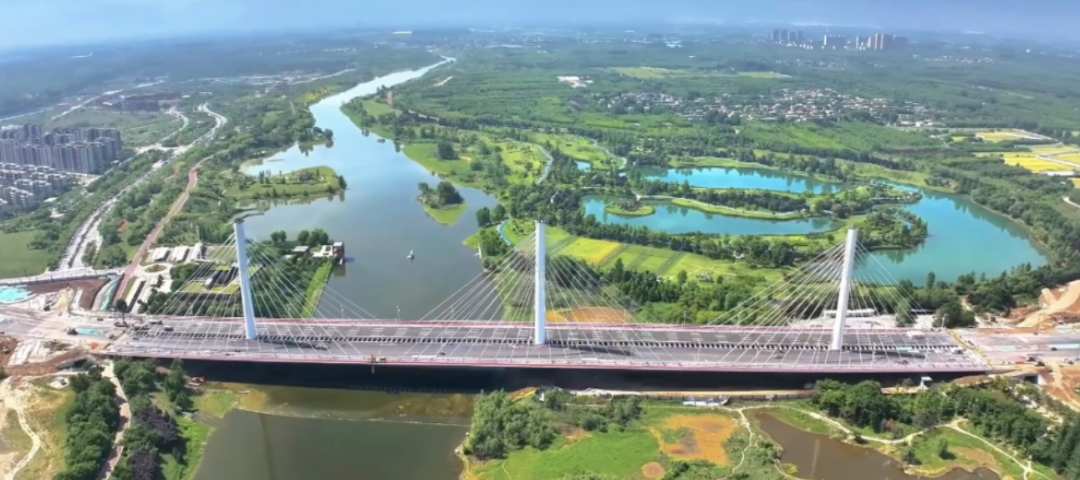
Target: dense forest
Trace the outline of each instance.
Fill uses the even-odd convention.
[[[64,416],[67,432],[63,446],[64,458],[64,469],[54,476],[54,480],[93,480],[97,478],[106,461],[112,448],[114,435],[120,423],[120,411],[114,385],[107,379],[102,377],[100,369],[95,367],[84,373],[71,377],[70,384],[75,393],[73,404]]]

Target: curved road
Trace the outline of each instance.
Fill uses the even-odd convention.
[[[166,224],[183,208],[191,193],[197,185],[197,169],[211,156],[207,156],[201,160],[189,169],[187,186],[182,194],[175,200],[171,209],[157,224],[144,241],[124,272],[124,276],[114,294],[114,300],[122,298],[132,275],[135,271],[150,248],[155,242]],[[198,108],[215,118],[215,125],[211,130],[195,141],[192,145],[202,142],[216,134],[221,127],[227,123],[227,118],[211,111],[205,103]]]

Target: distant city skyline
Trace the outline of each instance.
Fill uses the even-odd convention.
[[[701,0],[591,0],[516,0],[508,3],[491,0],[397,0],[393,2],[346,2],[339,0],[309,0],[302,2],[275,0],[40,0],[9,5],[0,19],[0,49],[53,45],[69,45],[141,38],[361,26],[409,29],[438,26],[474,27],[531,24],[613,24],[633,22],[745,22],[835,25],[907,29],[917,28],[959,31],[977,31],[991,34],[1068,37],[1080,40],[1072,24],[1080,15],[1080,2],[1065,0],[1029,0],[1021,5],[1009,0],[909,0],[901,2],[854,0],[757,0],[750,2],[705,2]]]

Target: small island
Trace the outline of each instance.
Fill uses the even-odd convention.
[[[426,212],[439,223],[449,225],[454,223],[466,209],[466,205],[462,196],[450,182],[443,180],[434,189],[424,181],[419,184],[420,193],[417,198],[423,205]]]
[[[322,166],[302,169],[290,172],[274,174],[271,170],[261,171],[254,175],[240,174],[235,175],[226,181],[225,195],[231,199],[243,200],[279,199],[313,197],[333,195],[346,188],[346,180],[329,167]]]
[[[621,216],[647,216],[655,213],[655,206],[644,204],[635,199],[631,199],[618,204],[611,204],[605,205],[604,209],[605,213]]]

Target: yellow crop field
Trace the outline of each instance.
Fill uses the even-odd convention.
[[[1033,154],[1021,153],[1004,153],[1005,164],[1019,166],[1035,173],[1050,171],[1063,171],[1073,169],[1065,165],[1051,161],[1038,158]]]
[[[1080,152],[1075,153],[1071,153],[1061,154],[1054,155],[1055,158],[1066,161],[1080,164]]]
[[[1058,154],[1064,152],[1068,152],[1077,150],[1077,148],[1075,147],[1064,145],[1048,145],[1046,146],[1037,146],[1030,148],[1034,153],[1044,155],[1049,155]]]
[[[1074,187],[1080,188],[1080,178],[1070,178],[1070,180],[1074,185]]]
[[[566,247],[563,253],[569,255],[585,260],[595,265],[599,263],[612,252],[621,245],[616,242],[579,237]]]

